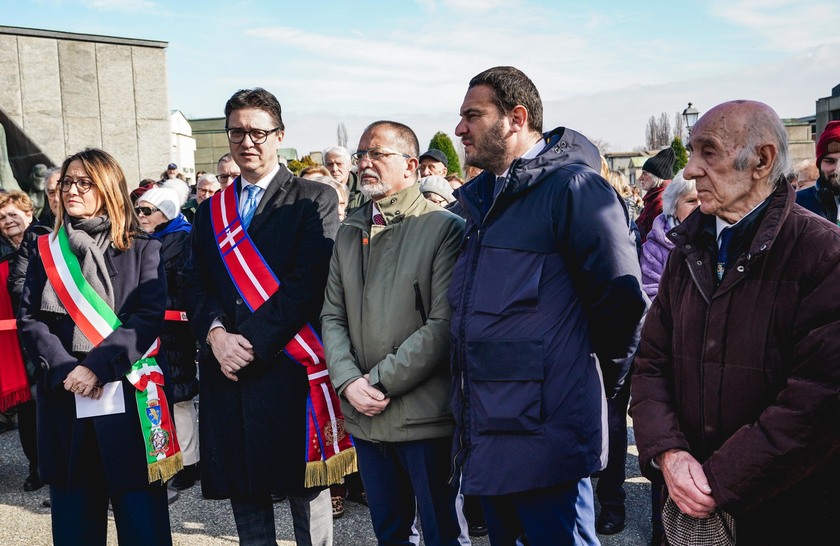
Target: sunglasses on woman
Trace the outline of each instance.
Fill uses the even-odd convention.
[[[135,211],[138,216],[142,214],[147,217],[152,215],[155,212],[159,211],[160,209],[154,207],[146,206],[135,206]]]

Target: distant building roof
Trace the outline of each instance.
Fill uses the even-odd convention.
[[[169,42],[98,35],[49,30],[7,26],[0,26],[0,34],[37,37],[65,40],[113,44],[157,48],[166,48]]]

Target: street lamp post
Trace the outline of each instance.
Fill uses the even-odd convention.
[[[693,107],[690,101],[687,108],[682,112],[683,119],[684,118],[688,134],[690,137],[691,128],[695,125],[699,115],[699,111]]]

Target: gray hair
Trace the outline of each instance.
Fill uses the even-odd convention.
[[[775,145],[777,150],[777,156],[770,173],[768,183],[774,186],[791,171],[787,132],[782,121],[770,107],[756,108],[752,115],[751,124],[747,131],[746,141],[736,157],[734,164],[735,169],[743,171],[751,167],[757,157],[757,152],[759,147],[769,142]]]
[[[694,180],[688,180],[684,178],[683,173],[684,169],[681,169],[666,187],[662,194],[662,198],[663,212],[666,216],[675,217],[677,205],[680,199],[696,189],[696,185]]]
[[[47,180],[53,175],[61,172],[61,167],[59,166],[54,166],[56,167],[51,167],[46,170],[44,174],[44,178],[45,182]]]
[[[337,154],[345,158],[350,165],[351,161],[351,157],[350,153],[348,149],[342,146],[334,146],[325,150],[322,154],[325,162],[328,154]]]
[[[204,175],[200,176],[196,184],[200,184],[205,181],[207,181],[213,183],[219,183],[218,179],[215,174],[209,173],[205,173]]]
[[[330,176],[320,175],[313,175],[311,180],[331,186],[340,194],[346,204],[349,199],[349,192],[346,186]]]

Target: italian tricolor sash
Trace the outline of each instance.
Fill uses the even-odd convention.
[[[183,468],[182,457],[163,389],[164,376],[154,357],[160,348],[157,339],[139,360],[135,362],[125,377],[135,388],[135,398],[145,447],[149,482],[168,480]],[[39,249],[48,279],[68,313],[80,330],[94,346],[98,345],[122,324],[112,309],[94,290],[83,276],[78,259],[70,248],[65,229],[63,225],[52,237],[45,235],[38,238]]]
[[[341,482],[343,477],[357,470],[356,454],[351,438],[346,432],[338,398],[330,381],[325,361],[323,346],[314,329],[307,323],[284,348],[284,352],[295,362],[306,368],[310,387],[307,399],[306,487],[325,486]],[[254,244],[243,225],[239,214],[238,195],[235,183],[211,197],[211,221],[219,252],[232,281],[243,300],[253,313],[280,288],[280,283]]]

